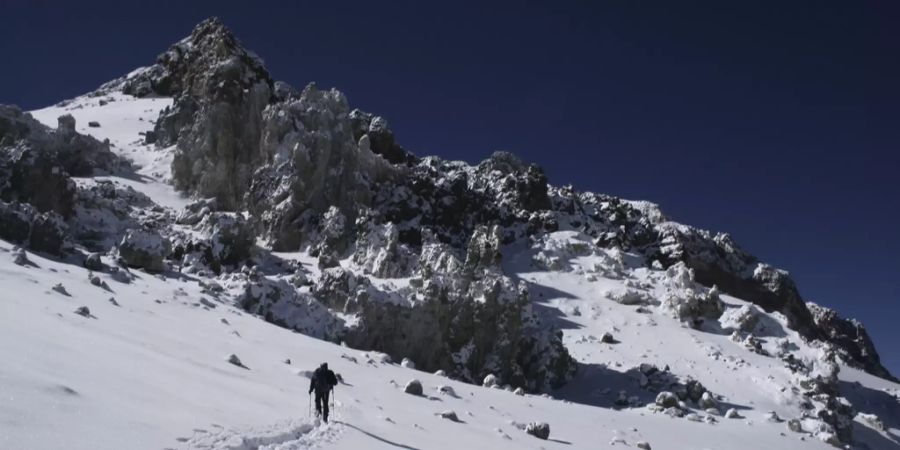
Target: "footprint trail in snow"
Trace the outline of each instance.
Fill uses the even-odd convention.
[[[235,429],[227,429],[214,425],[212,430],[205,430],[197,429],[192,437],[186,440],[186,449],[197,450],[296,450],[316,448],[329,443],[335,442],[343,431],[344,426],[334,421],[330,423],[323,423],[317,418],[310,419],[305,418],[280,422],[269,426]]]

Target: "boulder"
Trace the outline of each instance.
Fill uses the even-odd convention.
[[[233,354],[230,354],[226,359],[227,362],[233,365],[243,368],[247,368],[242,362],[237,355]]]
[[[679,402],[678,397],[671,392],[667,391],[661,391],[657,396],[654,403],[664,408],[678,407]]]
[[[102,261],[101,254],[97,253],[89,253],[82,264],[86,269],[94,271],[99,271],[104,270],[105,266]]]
[[[550,434],[550,427],[548,423],[542,422],[531,422],[526,426],[525,431],[529,434],[538,438],[544,440],[548,439]]]
[[[141,268],[149,272],[160,272],[166,269],[165,260],[171,251],[171,246],[168,240],[164,238],[157,233],[139,229],[131,229],[126,232],[118,246],[118,254],[122,261],[130,267]]]
[[[419,380],[413,379],[408,382],[405,386],[404,391],[405,393],[417,396],[422,396],[424,391],[421,383]]]
[[[717,407],[718,403],[709,391],[705,391],[697,403],[701,408],[706,409],[713,409]]]

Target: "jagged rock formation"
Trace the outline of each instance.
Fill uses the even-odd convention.
[[[416,361],[417,367],[474,382],[495,374],[500,383],[539,392],[570,380],[577,366],[563,345],[557,324],[535,312],[529,285],[504,270],[504,247],[517,243],[534,250],[533,267],[553,271],[570,271],[573,256],[604,256],[592,274],[619,280],[638,266],[652,267],[662,277],[665,294],[656,295],[636,283],[602,294],[622,304],[655,307],[695,327],[718,320],[756,351],[764,351],[753,335],[755,310],[725,311],[718,293],[729,293],[784,316],[807,339],[833,343],[836,356],[879,376],[889,377],[862,326],[804,302],[789,274],[762,263],[723,234],[714,234],[669,221],[655,205],[552,185],[538,166],[525,164],[510,153],[499,152],[475,166],[433,157],[416,157],[399,145],[385,118],[354,109],[341,92],[308,85],[302,91],[272,79],[259,57],[246,50],[217,19],[201,22],[189,37],[173,45],[154,65],[102,86],[101,91],[120,90],[130,95],[174,97],[174,105],[163,112],[146,141],[175,149],[171,175],[176,188],[201,199],[179,212],[164,209],[138,193],[104,181],[75,186],[69,177],[121,167],[106,145],[77,134],[73,117],[62,117],[56,130],[47,129],[16,108],[0,107],[0,237],[47,252],[60,253],[70,235],[89,251],[107,252],[115,245],[125,265],[161,272],[170,263],[188,273],[228,280],[239,288],[238,305],[272,322],[307,334]],[[819,385],[804,381],[820,406],[816,412],[844,440],[844,415],[827,373]],[[273,258],[269,251],[305,251],[318,259],[312,272],[291,261],[263,275],[253,265]],[[806,378],[817,379],[811,368],[790,364]],[[570,233],[578,239],[554,242],[559,233]],[[407,280],[393,287],[389,279]]]
[[[897,382],[897,378],[892,375],[881,365],[879,356],[866,330],[860,322],[854,319],[846,319],[839,316],[834,310],[809,302],[807,306],[811,312],[817,326],[830,342],[834,344],[837,351],[843,354],[843,359],[852,365],[856,365],[868,372]]]
[[[160,145],[178,145],[173,171],[176,186],[204,197],[215,197],[219,208],[226,211],[248,210],[258,233],[274,250],[310,249],[323,268],[334,267],[341,258],[350,257],[358,271],[379,277],[420,276],[424,287],[435,272],[429,260],[439,242],[444,264],[460,264],[447,255],[477,247],[479,227],[492,226],[497,247],[528,237],[537,238],[549,232],[572,229],[591,237],[598,248],[615,248],[644,255],[648,265],[659,264],[664,268],[684,264],[696,282],[751,301],[768,312],[779,311],[807,339],[827,339],[846,349],[841,355],[875,373],[885,374],[866,335],[844,340],[815,321],[788,274],[761,263],[726,236],[670,222],[655,205],[549,185],[539,167],[526,165],[509,153],[498,153],[474,167],[433,157],[416,158],[400,147],[384,118],[350,108],[346,98],[336,90],[322,91],[311,84],[301,91],[272,80],[259,58],[243,48],[219,21],[212,19],[199,24],[190,37],[178,43],[159,58],[157,64],[121,82],[126,92],[175,96],[175,106],[161,115],[154,135]],[[723,313],[715,292],[673,296],[666,302],[677,316],[714,319]],[[352,296],[332,307],[364,311],[376,302],[354,301],[352,292],[338,291]],[[464,297],[472,282],[455,282],[452,294]],[[367,345],[403,348],[391,336]],[[438,362],[424,363],[427,368],[439,368]],[[455,270],[468,270],[468,259]],[[551,257],[547,267],[558,271]]]
[[[156,64],[123,83],[123,92],[140,96],[152,94],[175,97],[174,106],[163,112],[152,135],[154,140],[162,145],[177,145],[172,171],[175,187],[207,197],[215,197],[225,208],[232,209],[239,205],[254,169],[263,162],[262,155],[257,152],[262,131],[262,112],[272,97],[273,83],[260,58],[244,49],[230,31],[218,19],[210,19],[197,26],[190,37],[176,44],[158,57]]]

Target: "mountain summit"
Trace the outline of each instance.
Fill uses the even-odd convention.
[[[704,425],[712,437],[748,433],[718,422],[758,413],[766,441],[777,447],[780,428],[806,436],[837,446],[863,442],[895,442],[883,415],[899,411],[893,390],[873,392],[869,385],[896,386],[862,325],[803,299],[788,273],[763,263],[723,233],[713,233],[671,221],[656,205],[550,184],[541,168],[501,151],[476,165],[416,155],[402,148],[385,118],[353,108],[342,92],[310,84],[301,90],[273,80],[260,58],[246,49],[218,19],[207,19],[148,65],[81,97],[29,113],[10,106],[0,107],[0,233],[12,257],[2,269],[40,285],[61,272],[64,282],[46,292],[79,300],[116,293],[116,298],[77,311],[80,318],[116,317],[177,359],[172,369],[219,381],[222,372],[248,382],[233,388],[254,405],[273,404],[283,390],[249,395],[257,386],[283,382],[283,363],[273,368],[274,354],[299,345],[310,355],[335,359],[364,386],[392,398],[427,397],[418,378],[403,389],[389,376],[431,372],[457,381],[439,385],[432,403],[464,405],[454,389],[511,391],[498,403],[520,415],[535,403],[564,415],[568,404],[525,394],[542,394],[582,404],[568,414],[651,425],[666,416],[684,419],[674,433]],[[480,410],[467,416],[442,410],[428,427],[494,424],[493,412]],[[129,350],[127,333],[98,320],[74,325],[76,334],[90,328]],[[520,423],[501,414],[497,425],[546,439],[550,425]],[[225,366],[206,373],[208,353],[235,347],[259,358],[252,360],[229,353]],[[296,437],[296,449],[310,436],[335,437],[304,423],[275,434]],[[204,314],[230,313],[198,335],[191,324],[206,322]],[[363,408],[372,417],[382,406],[360,396],[349,408]],[[494,445],[477,439],[496,432],[489,428],[462,438],[477,448]],[[122,377],[136,377],[154,392],[166,387],[111,366]],[[37,305],[18,302],[14,313],[43,314]],[[136,304],[147,314],[124,314],[119,304]],[[396,426],[386,415],[370,426]],[[221,333],[235,322],[247,330]],[[689,435],[681,446],[701,445]],[[231,409],[220,404],[204,414]],[[268,437],[259,444],[284,442]]]

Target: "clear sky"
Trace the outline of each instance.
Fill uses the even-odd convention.
[[[208,16],[218,15],[248,47],[263,57],[274,77],[300,87],[310,81],[345,91],[352,105],[386,116],[404,146],[416,153],[477,162],[496,150],[509,150],[544,167],[553,183],[657,202],[673,219],[712,230],[729,232],[753,254],[793,273],[804,297],[837,309],[842,315],[859,318],[867,326],[888,369],[900,375],[900,182],[900,7],[893,1],[610,1],[484,2],[358,1],[274,2],[252,1],[57,2],[0,0],[0,101],[34,109],[92,90],[103,82],[146,64]]]

